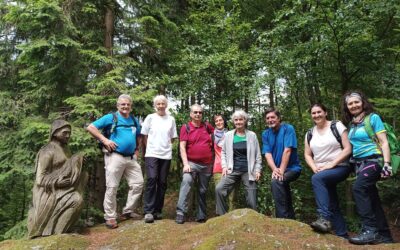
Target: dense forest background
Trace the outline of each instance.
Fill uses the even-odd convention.
[[[340,119],[340,96],[349,89],[361,89],[372,99],[379,114],[399,131],[400,115],[400,2],[396,0],[267,0],[84,0],[24,0],[16,1],[2,0],[0,6],[0,240],[23,236],[31,195],[35,154],[48,140],[49,127],[53,119],[64,118],[73,124],[73,133],[70,145],[73,151],[84,151],[87,156],[87,169],[91,176],[86,197],[87,204],[82,215],[82,220],[92,217],[101,222],[102,159],[95,142],[84,129],[91,121],[115,109],[116,97],[122,93],[129,93],[134,99],[134,113],[142,118],[152,112],[152,98],[160,92],[176,102],[176,110],[171,111],[180,126],[188,120],[188,109],[191,104],[199,103],[205,106],[207,119],[217,112],[229,116],[235,109],[243,109],[251,115],[250,128],[259,135],[264,128],[262,113],[266,106],[275,106],[282,110],[284,120],[295,126],[299,142],[299,151],[302,156],[304,133],[312,125],[308,110],[310,103],[322,102],[328,106],[331,118]],[[304,163],[305,170],[294,186],[294,198],[299,219],[306,222],[315,217],[315,207],[310,182],[311,173]],[[400,178],[398,176],[379,184],[387,214],[392,225],[399,226],[400,200]],[[351,179],[341,186],[342,205],[351,230],[357,230],[357,218],[351,198]],[[265,174],[259,186],[259,208],[263,214],[274,214],[269,187],[269,174]],[[176,192],[179,185],[179,162],[174,159],[168,192]]]

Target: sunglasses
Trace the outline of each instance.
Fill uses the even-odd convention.
[[[191,113],[196,114],[202,114],[204,112],[200,111],[194,111]]]

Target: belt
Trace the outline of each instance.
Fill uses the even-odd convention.
[[[357,162],[361,161],[370,160],[382,158],[382,155],[378,154],[372,154],[374,155],[367,156],[365,157],[355,158],[353,159]]]
[[[130,157],[132,160],[134,156],[134,154],[124,154],[116,151],[112,152],[120,155],[124,157]]]

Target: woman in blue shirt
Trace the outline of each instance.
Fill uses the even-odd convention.
[[[364,94],[358,91],[350,91],[343,96],[342,104],[343,114],[343,122],[350,125],[349,136],[348,136],[353,148],[352,151],[356,166],[356,179],[353,185],[353,195],[362,225],[362,229],[361,233],[349,239],[351,243],[360,245],[369,244],[392,243],[393,241],[386,218],[384,214],[376,185],[377,181],[382,177],[390,176],[390,152],[385,128],[379,115],[373,113],[373,107]],[[371,126],[379,142],[379,146],[369,137],[365,129],[365,118],[369,115]]]

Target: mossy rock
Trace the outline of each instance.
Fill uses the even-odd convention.
[[[22,240],[7,240],[0,243],[0,249],[10,249],[14,250],[23,249],[47,250],[60,249],[87,249],[91,243],[87,240],[85,236],[81,235],[73,234],[62,234],[60,235],[55,235],[46,237],[42,237],[29,240],[28,239]]]
[[[187,222],[182,225],[176,224],[174,220],[164,219],[147,225],[143,220],[128,220],[120,223],[118,228],[112,230],[105,228],[104,224],[87,229],[83,235],[70,235],[66,234],[40,238],[32,240],[9,240],[0,243],[0,249],[119,249],[164,249],[175,249],[179,250],[188,249],[222,249],[226,250],[235,249],[355,249],[400,249],[400,244],[382,244],[374,246],[356,246],[341,238],[330,234],[319,234],[313,231],[309,225],[294,220],[270,218],[249,209],[238,209],[219,217],[211,218],[205,223]]]

